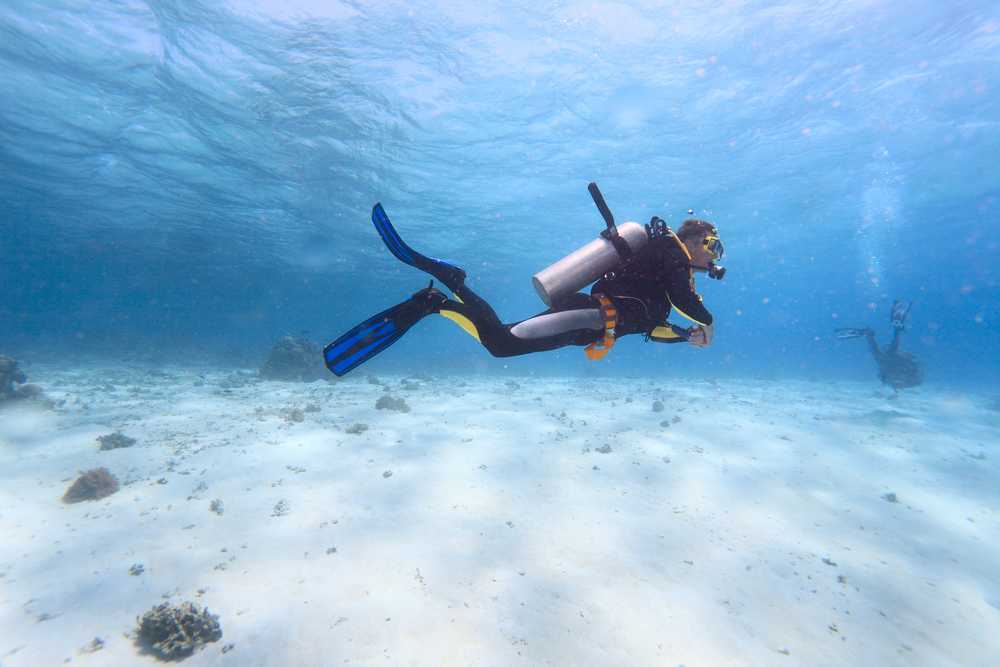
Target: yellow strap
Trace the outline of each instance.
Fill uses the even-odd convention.
[[[693,258],[688,249],[682,240],[671,230],[671,235],[687,257],[689,262],[693,261]]]

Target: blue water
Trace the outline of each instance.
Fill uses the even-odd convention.
[[[1000,213],[1000,5],[994,2],[819,3],[403,2],[78,2],[6,0],[0,10],[0,349],[30,362],[117,356],[178,361],[206,356],[244,366],[258,365],[277,335],[305,330],[319,344],[424,285],[425,277],[387,254],[367,218],[373,202],[381,201],[412,246],[466,266],[472,283],[509,322],[542,310],[529,276],[596,235],[603,225],[585,187],[597,180],[620,221],[661,215],[676,227],[689,209],[717,223],[727,244],[729,273],[723,283],[701,280],[699,288],[717,320],[716,344],[704,351],[626,339],[599,365],[586,361],[578,348],[497,361],[450,323],[428,320],[371,364],[371,370],[635,374],[877,379],[863,345],[832,340],[833,327],[870,325],[888,337],[888,305],[897,297],[915,301],[906,346],[925,363],[928,388],[951,383],[995,385],[1000,370],[997,220]]]

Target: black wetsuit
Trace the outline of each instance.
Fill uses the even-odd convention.
[[[693,272],[689,255],[681,242],[671,231],[667,234],[653,238],[622,271],[607,274],[592,286],[591,295],[602,294],[612,298],[619,313],[619,323],[615,333],[619,336],[636,333],[652,336],[655,328],[664,324],[672,308],[688,319],[703,325],[712,325],[713,319],[695,290]]]
[[[607,274],[594,284],[589,295],[576,293],[562,299],[551,308],[521,322],[503,323],[489,304],[462,283],[455,291],[458,300],[446,300],[437,312],[458,322],[467,332],[476,337],[491,354],[499,358],[555,349],[570,345],[582,346],[597,342],[605,336],[598,295],[604,295],[612,301],[618,312],[615,337],[639,333],[656,342],[685,342],[686,338],[675,333],[666,321],[672,308],[697,324],[710,325],[714,321],[694,288],[693,269],[688,251],[672,231],[651,239],[623,268]],[[521,332],[544,320],[547,315],[560,315],[549,319],[567,322],[589,319],[594,324],[572,328],[546,327],[541,330],[557,329],[545,335],[526,335]]]

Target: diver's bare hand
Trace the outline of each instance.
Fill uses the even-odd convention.
[[[688,342],[697,347],[702,348],[709,346],[712,338],[711,332],[711,328],[696,326],[691,329]]]

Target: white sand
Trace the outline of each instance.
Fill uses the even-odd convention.
[[[374,408],[384,390],[360,374],[338,383],[257,382],[222,391],[228,372],[167,369],[165,375],[115,368],[31,373],[52,397],[67,401],[55,411],[17,407],[0,411],[0,665],[154,665],[130,640],[137,616],[164,600],[198,602],[218,615],[225,636],[188,659],[186,665],[934,665],[1000,665],[1000,416],[979,396],[937,393],[929,386],[890,402],[874,383],[833,385],[752,381],[657,383],[650,380],[514,379],[429,379],[407,390],[398,376],[380,378],[413,408],[408,415]],[[100,466],[108,467],[124,484],[119,492],[103,500],[67,505],[59,500],[78,471]],[[100,452],[95,437],[118,430],[138,441],[132,448]],[[95,654],[78,651],[97,636],[107,644]],[[310,407],[301,423],[289,420],[289,409]],[[359,436],[345,432],[356,421],[371,427]],[[222,499],[224,515],[209,510],[211,500]],[[288,514],[273,516],[283,500]]]

